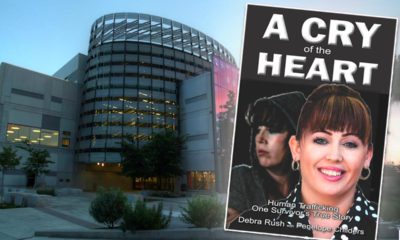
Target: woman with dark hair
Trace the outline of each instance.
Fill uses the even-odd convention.
[[[333,84],[326,84],[318,87],[309,95],[302,109],[299,119],[296,137],[292,136],[289,141],[293,159],[292,166],[293,171],[300,171],[301,179],[287,199],[266,205],[267,211],[259,211],[259,209],[252,209],[241,215],[241,219],[230,225],[234,229],[240,229],[250,231],[277,233],[318,238],[341,239],[374,239],[377,220],[377,205],[365,198],[361,190],[357,185],[359,179],[364,180],[368,178],[370,174],[369,166],[373,155],[372,134],[372,122],[369,108],[358,92],[345,85]],[[262,225],[252,224],[243,224],[248,218],[257,219],[266,219]]]
[[[231,222],[242,212],[254,205],[265,205],[269,199],[281,199],[286,197],[293,188],[298,179],[298,174],[293,172],[290,167],[292,161],[288,141],[291,136],[295,134],[296,126],[301,107],[305,100],[303,93],[299,92],[292,92],[258,99],[249,107],[245,117],[247,122],[251,129],[249,151],[251,166],[242,164],[232,168],[229,196],[227,224]]]

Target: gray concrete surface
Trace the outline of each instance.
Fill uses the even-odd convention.
[[[133,234],[129,232],[124,234],[121,230],[117,229],[110,230],[98,223],[91,217],[88,210],[91,200],[95,197],[95,193],[82,193],[68,196],[63,196],[49,197],[48,205],[37,208],[26,207],[28,208],[4,209],[0,210],[0,240],[17,240],[15,239],[38,240],[91,239],[274,239],[277,237],[272,237],[235,233],[227,233],[220,229],[211,229],[213,230],[193,228],[192,226],[182,222],[179,218],[181,207],[186,205],[187,198],[153,198],[147,205],[152,206],[162,201],[164,206],[164,213],[168,214],[172,210],[172,219],[168,229],[157,231],[138,231]],[[138,199],[131,193],[127,193],[130,199]]]

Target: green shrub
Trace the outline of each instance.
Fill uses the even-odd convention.
[[[199,196],[193,198],[187,202],[187,208],[182,208],[181,216],[181,220],[187,223],[195,225],[197,227],[202,227],[209,228],[218,227],[222,226],[224,219],[224,206],[220,203],[216,197],[207,196]]]
[[[124,213],[128,208],[128,202],[127,198],[120,189],[108,189],[100,188],[97,193],[96,197],[91,203],[89,210],[90,215],[98,222],[104,224],[109,228],[113,228],[117,221],[121,219]]]
[[[134,208],[129,208],[124,214],[122,227],[123,231],[129,230],[133,232],[137,230],[162,229],[167,227],[171,220],[171,216],[172,212],[170,210],[169,216],[164,216],[162,213],[163,208],[163,204],[159,203],[158,205],[151,208],[147,207],[143,201],[138,200],[135,204]]]
[[[36,193],[40,195],[46,195],[55,196],[56,194],[55,195],[55,190],[52,188],[40,188],[36,190]]]

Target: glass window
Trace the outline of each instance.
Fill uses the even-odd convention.
[[[177,61],[176,62],[176,68],[183,70],[185,70],[185,64],[181,62]]]
[[[176,101],[176,94],[165,93],[165,99],[168,100],[172,101]]]
[[[91,145],[92,145],[93,148],[104,148],[105,146],[106,140],[104,139],[96,139],[94,140],[93,140]]]
[[[156,76],[163,76],[163,70],[160,68],[153,68],[152,71],[153,69],[153,73],[152,74]]]
[[[107,134],[107,127],[103,126],[95,126],[97,127],[93,127],[93,135],[100,135]]]
[[[123,89],[121,88],[113,88],[115,89],[110,89],[110,96],[117,97],[122,97],[123,95]]]
[[[97,101],[99,102],[95,102],[95,109],[107,109],[108,107],[108,101]]]
[[[164,112],[164,106],[166,105],[162,104],[156,103],[153,105],[154,110],[160,112]]]
[[[139,86],[151,86],[151,79],[147,78],[145,78],[141,77],[140,79],[139,77]]]
[[[123,129],[125,135],[131,136],[136,134],[136,127],[129,126],[125,126]]]
[[[127,46],[127,51],[132,51],[136,52],[138,49],[138,45],[135,43],[129,43],[131,42],[127,43],[126,48]]]
[[[125,81],[125,85],[126,87],[130,86],[135,87],[137,84],[137,77],[126,77]]]
[[[160,100],[164,99],[164,93],[163,92],[153,91],[152,94],[153,94],[153,98],[156,99],[160,99]]]
[[[85,141],[80,141],[79,144],[79,148],[82,149],[89,148],[91,144],[91,141],[89,140],[83,140]]]
[[[187,176],[188,188],[192,189],[201,190],[210,190],[214,188],[215,186],[215,175],[213,171],[194,171],[192,172],[188,172]]]
[[[124,78],[122,77],[115,76],[111,78],[111,84],[116,85],[121,85],[122,87],[124,80]]]
[[[97,68],[100,75],[101,74],[107,74],[109,73],[111,69],[110,66],[104,66]]]
[[[59,133],[58,131],[43,129],[32,127],[14,124],[8,124],[7,129],[7,141],[14,142],[27,142],[33,144],[37,144],[56,147],[58,146],[58,137]]]
[[[139,51],[145,53],[150,53],[151,49],[150,45],[144,44],[140,44],[139,47]]]
[[[140,63],[151,63],[151,57],[146,55],[140,55],[139,58]]]
[[[106,159],[111,162],[117,162],[121,161],[121,157],[119,153],[109,152],[107,152],[106,155]],[[117,147],[121,147],[119,146],[121,145],[117,146]]]
[[[161,47],[153,46],[152,49],[152,53],[157,54],[162,54],[162,48]]]
[[[95,94],[95,91],[90,91],[86,92],[84,96],[84,100],[88,100],[94,98]],[[89,82],[93,82],[95,81],[91,81]]]
[[[99,61],[102,63],[107,63],[111,61],[111,55],[104,55],[99,57]]]
[[[125,91],[125,97],[136,97],[138,93],[138,90],[136,89],[126,88]]]
[[[134,122],[136,122],[137,118],[137,114],[125,114],[124,117],[124,122],[128,124]]]
[[[114,109],[119,110],[123,108],[123,103],[120,101],[110,101],[109,104],[109,109]]]
[[[126,68],[126,73],[136,73],[138,72],[138,68],[137,65],[127,65]]]
[[[100,86],[108,86],[109,84],[109,78],[106,78],[102,77],[104,78],[99,78],[97,81],[97,85]]]
[[[113,65],[112,70],[113,73],[123,73],[124,71],[124,66],[122,65]]]
[[[109,89],[97,89],[96,92],[96,97],[105,97],[109,95]]]
[[[96,86],[96,79],[91,79],[93,80],[88,80],[90,81],[86,82],[86,87],[87,89],[92,88]]]
[[[124,43],[114,43],[113,46],[113,50],[116,51],[124,51]]]
[[[162,65],[163,63],[163,59],[160,57],[152,57],[152,62],[153,64]]]
[[[175,72],[169,70],[165,70],[165,77],[172,78],[176,77],[175,76]]]
[[[121,139],[107,139],[107,147],[110,148],[117,148],[121,147]]]
[[[156,79],[153,79],[153,87],[158,88],[162,88],[164,84],[164,81]]]
[[[70,145],[70,138],[63,138],[62,141],[62,147],[64,147],[68,148]]]
[[[92,129],[93,128],[81,128],[80,131],[80,135],[82,136],[86,136],[91,135]]]
[[[122,112],[121,110],[121,114],[110,114],[109,117],[109,122],[117,122],[121,123],[122,121]]]
[[[139,73],[142,74],[151,74],[151,68],[150,67],[140,66],[139,69]]]
[[[107,129],[109,130],[108,133],[109,134],[110,134],[114,137],[120,137],[122,133],[122,126],[111,126]]]
[[[124,55],[122,54],[116,54],[112,55],[112,60],[115,62],[123,62],[124,60]]]
[[[93,116],[91,115],[83,115],[81,119],[82,124],[83,123],[87,123],[92,121]]]
[[[58,131],[48,130],[42,129],[41,131],[41,135],[40,144],[43,145],[50,146],[54,146],[54,147],[58,146]]]
[[[95,116],[94,114],[94,118],[93,121],[96,122],[106,122],[107,120],[107,114],[96,114]]]
[[[146,90],[140,90],[139,93],[138,92],[140,98],[151,98],[151,92]]]
[[[176,86],[174,85],[177,85],[173,82],[167,81],[165,83],[165,88],[169,90],[176,90]]]

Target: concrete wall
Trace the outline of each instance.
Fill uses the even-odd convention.
[[[54,72],[53,76],[68,81],[76,83],[82,83],[82,82],[84,78],[86,67],[86,63],[88,59],[89,58],[85,55],[80,53],[76,55],[62,67],[55,73]]]
[[[181,81],[179,96],[180,118],[180,128],[181,134],[187,136],[186,149],[182,152],[183,158],[183,166],[186,171],[215,171],[214,148],[214,128],[213,124],[214,120],[212,106],[212,99],[211,76],[210,71],[201,75]]]

